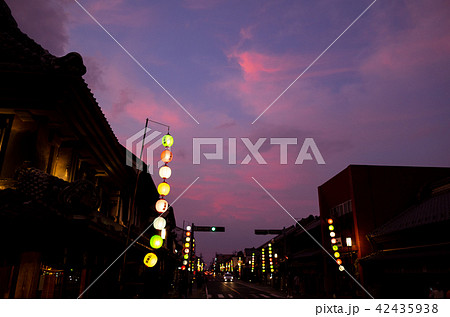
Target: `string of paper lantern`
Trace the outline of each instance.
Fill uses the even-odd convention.
[[[165,149],[163,151],[161,155],[161,160],[165,163],[159,170],[159,176],[164,180],[158,185],[157,190],[160,196],[158,201],[156,202],[155,207],[156,211],[161,214],[168,210],[169,204],[165,198],[169,194],[170,190],[170,186],[167,182],[167,180],[171,175],[171,168],[167,164],[171,162],[173,158],[173,155],[170,149],[174,142],[173,138],[169,132],[162,138],[162,143]],[[153,224],[154,228],[161,231],[161,235],[153,235],[150,240],[150,245],[153,249],[157,249],[161,248],[164,242],[162,237],[165,232],[166,220],[160,216],[154,220]],[[152,267],[156,265],[158,258],[154,253],[148,253],[144,258],[144,264],[149,267]]]

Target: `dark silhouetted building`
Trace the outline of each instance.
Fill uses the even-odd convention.
[[[374,265],[369,269],[369,262],[374,263],[376,256],[369,261],[367,257],[372,255],[379,248],[383,249],[382,236],[387,239],[386,225],[396,219],[393,227],[398,226],[408,218],[406,210],[415,206],[423,206],[418,208],[427,209],[429,205],[422,205],[431,195],[430,185],[438,181],[450,176],[450,168],[350,165],[318,188],[322,231],[323,246],[333,255],[329,226],[326,219],[333,219],[334,231],[338,240],[340,257],[346,270],[358,280],[370,291],[375,291],[377,280],[376,269]],[[336,262],[328,256],[324,256],[325,276],[324,276],[326,296],[349,297],[366,296],[360,287],[344,272],[339,271]],[[397,248],[407,239],[405,233],[400,230],[394,231],[396,236],[390,235],[390,245]],[[408,277],[403,273],[416,266],[411,262],[401,270],[395,269],[398,282]],[[401,289],[391,280],[385,280],[384,288],[391,287],[392,291]],[[442,242],[442,238],[434,235],[429,242],[433,244]],[[411,229],[417,237],[422,234],[418,226]],[[423,222],[425,218],[417,217],[414,220]],[[421,252],[418,248],[415,252],[420,256]],[[444,224],[440,221],[437,221],[436,226]],[[403,213],[403,218],[397,218]],[[422,253],[425,258],[427,253]],[[377,281],[382,284],[382,279]],[[428,210],[425,214],[432,212]]]

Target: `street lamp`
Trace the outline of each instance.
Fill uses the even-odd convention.
[[[351,237],[347,237],[346,239],[346,243],[347,247],[351,247],[352,245],[352,238]]]

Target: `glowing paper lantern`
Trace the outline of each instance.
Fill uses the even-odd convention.
[[[159,249],[163,244],[163,239],[158,235],[154,235],[150,240],[150,246],[155,249]]]
[[[187,260],[189,257],[189,256],[190,255],[186,254],[182,257]]]
[[[169,150],[164,150],[161,155],[161,159],[164,163],[168,163],[172,161],[173,157],[173,155],[171,151]]]
[[[334,239],[331,239],[331,243],[334,244],[338,243],[337,242],[336,238],[332,238]]]
[[[158,212],[161,213],[166,212],[169,206],[169,205],[167,201],[163,199],[161,199],[156,202],[155,207]]]
[[[170,178],[171,174],[171,170],[170,167],[166,166],[162,166],[159,170],[159,174],[161,178],[166,179]]]
[[[190,244],[189,243],[185,243],[184,247],[185,246],[187,248],[189,248]]]
[[[340,265],[339,268],[340,271],[344,271],[345,270],[344,266]]]
[[[333,251],[337,251],[338,250],[338,246],[337,245],[333,245],[332,247]]]
[[[334,257],[339,258],[340,257],[340,253],[339,252],[335,252],[334,255]]]
[[[334,230],[334,226],[332,225],[330,225],[329,228],[330,231],[333,231]]]
[[[170,191],[170,185],[164,182],[159,184],[157,189],[159,194],[162,196],[164,196],[168,195]]]
[[[334,238],[335,236],[335,232],[330,232],[330,237]]]
[[[156,255],[153,253],[148,253],[144,258],[143,263],[148,267],[152,267],[156,265],[158,259]]]
[[[336,261],[338,265],[341,265],[342,264],[342,260],[341,259],[337,259]]]
[[[327,220],[328,224],[331,224],[329,225],[333,224],[333,218],[332,220],[331,218]]]
[[[162,139],[162,143],[164,147],[170,147],[172,146],[174,142],[173,138],[170,134],[166,134]]]
[[[154,228],[158,230],[163,230],[165,228],[166,224],[166,220],[164,218],[160,217],[159,217],[155,219],[153,223]]]

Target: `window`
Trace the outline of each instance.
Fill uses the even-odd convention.
[[[5,157],[7,145],[11,129],[14,116],[12,115],[0,115],[0,172],[3,165],[3,162]]]
[[[330,216],[335,217],[339,217],[343,215],[348,214],[352,212],[352,205],[351,200],[349,200],[347,201],[332,208],[331,208],[330,212]]]

